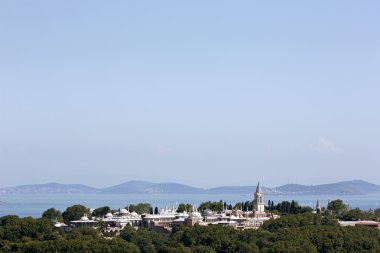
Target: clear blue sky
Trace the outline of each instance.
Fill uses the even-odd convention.
[[[0,186],[52,182],[88,184],[94,186],[106,186],[133,179],[139,179],[157,182],[176,182],[205,187],[220,185],[255,185],[259,179],[265,186],[274,186],[290,182],[313,184],[360,178],[380,185],[380,1],[374,1],[96,1],[0,1]]]

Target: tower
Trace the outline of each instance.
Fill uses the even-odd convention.
[[[316,207],[316,211],[317,213],[321,213],[321,207],[319,199],[317,201]]]
[[[254,201],[253,199],[254,209],[258,212],[264,212],[264,195],[262,191],[260,186],[260,182],[259,181],[256,188],[256,192],[254,194]]]

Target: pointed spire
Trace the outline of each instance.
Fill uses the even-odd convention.
[[[262,193],[261,186],[260,187],[260,182],[258,182],[256,189],[256,193]]]
[[[317,200],[316,209],[317,211],[321,211],[321,207],[319,199]]]

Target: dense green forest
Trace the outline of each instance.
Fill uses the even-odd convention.
[[[211,226],[181,227],[177,229],[170,235],[162,234],[142,228],[137,231],[131,227],[127,227],[121,232],[120,236],[106,237],[93,228],[78,228],[66,234],[54,227],[50,219],[46,218],[33,219],[29,217],[25,218],[20,218],[16,216],[5,216],[0,219],[0,252],[97,252],[101,253],[114,252],[144,252],[148,253],[161,252],[266,252],[374,252],[380,252],[380,233],[378,229],[361,226],[357,227],[340,227],[334,217],[319,214],[305,213],[303,214],[290,214],[280,218],[266,222],[263,229],[238,231],[232,228],[215,225]]]

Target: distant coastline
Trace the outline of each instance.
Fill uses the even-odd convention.
[[[23,185],[11,187],[0,188],[0,194],[243,194],[252,194],[255,190],[255,186],[223,186],[207,189],[194,187],[182,184],[172,183],[155,183],[144,181],[128,181],[118,185],[102,188],[96,188],[81,184],[61,184],[57,183],[37,184]],[[277,195],[340,195],[363,195],[376,194],[380,193],[380,185],[373,184],[362,180],[353,180],[328,184],[314,185],[288,184],[273,188],[265,187],[261,187],[266,194]]]

